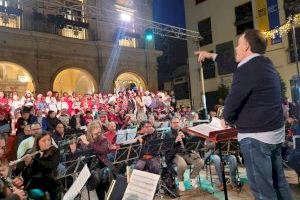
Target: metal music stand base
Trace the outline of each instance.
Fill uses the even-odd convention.
[[[227,188],[225,176],[224,163],[223,157],[222,154],[222,147],[220,142],[217,143],[217,144],[219,152],[220,159],[221,163],[222,175],[223,180],[224,194],[225,200],[228,200]]]
[[[160,179],[158,185],[158,191],[156,195],[160,197],[160,199],[163,199],[164,196],[162,195],[167,193],[164,192],[167,191],[171,197],[172,196],[173,198],[177,198],[179,196],[177,195],[166,186],[164,182]]]
[[[95,156],[86,157],[84,156],[81,156],[76,159],[71,161],[68,161],[62,163],[64,164],[71,163],[71,165],[66,168],[66,171],[72,167],[76,166],[72,173],[66,174],[60,177],[57,177],[57,180],[64,179],[64,190],[67,191],[67,178],[70,177],[72,178],[73,182],[74,183],[78,175],[78,171],[80,166],[80,164],[84,164],[83,160],[89,158],[89,159]],[[89,190],[87,190],[88,195],[88,199],[90,200],[90,197]],[[80,200],[80,198],[82,190],[78,195]],[[77,198],[76,196],[75,200]],[[83,191],[83,188],[82,189]]]

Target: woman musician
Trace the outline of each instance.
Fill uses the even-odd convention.
[[[87,130],[87,135],[84,135],[80,136],[83,147],[84,148],[92,149],[96,155],[99,161],[99,166],[96,167],[98,167],[94,172],[95,175],[98,175],[98,180],[100,180],[99,184],[96,188],[96,192],[99,200],[104,199],[105,195],[105,192],[108,191],[111,182],[114,177],[113,176],[114,171],[115,173],[115,169],[111,162],[108,158],[108,155],[113,152],[117,150],[117,146],[111,144],[103,134],[101,127],[101,126],[98,121],[93,121],[88,125]]]
[[[51,200],[61,200],[61,193],[59,189],[60,187],[59,183],[55,180],[54,175],[55,170],[56,170],[60,160],[60,154],[58,149],[52,145],[52,139],[49,131],[44,131],[44,132],[36,135],[35,142],[31,154],[26,154],[24,157],[24,162],[17,164],[16,173],[21,172],[24,179],[25,187],[26,190],[36,189],[40,189],[44,192],[49,194]]]
[[[22,188],[23,183],[23,179],[21,177],[17,177],[12,180],[10,176],[11,174],[11,172],[8,161],[5,159],[0,159],[0,199],[3,200],[25,200],[27,197],[25,192]]]

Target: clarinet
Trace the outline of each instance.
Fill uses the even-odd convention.
[[[12,182],[12,179],[10,177],[6,177],[2,176],[0,178],[2,181],[12,192],[15,191],[16,188],[15,187]]]
[[[10,177],[6,177],[2,176],[0,178],[3,183],[13,192],[16,190],[16,187],[13,185],[12,180]],[[24,189],[23,191],[25,192],[26,198],[28,200],[34,200],[30,198],[29,198],[27,193]]]
[[[181,138],[180,143],[182,150],[182,152],[185,153],[187,152],[184,144],[182,139]],[[177,135],[179,135],[180,131],[183,135],[184,134],[180,129],[177,131]]]

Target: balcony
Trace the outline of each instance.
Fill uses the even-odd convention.
[[[2,9],[0,5],[0,30],[2,26],[3,27],[11,29],[15,29],[45,33],[71,38],[89,41],[99,41],[99,35],[98,31],[96,27],[90,27],[89,23],[83,22],[82,18],[68,15],[63,15],[43,14],[35,11],[31,12],[27,12],[17,9],[12,13],[11,8],[10,10]],[[144,38],[142,38],[140,34],[133,31],[124,31],[114,26],[107,29],[102,28],[103,34],[109,37],[101,38],[104,42],[113,42],[117,41],[120,46],[132,48],[145,48],[145,43]]]

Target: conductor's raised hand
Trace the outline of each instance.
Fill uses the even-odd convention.
[[[195,51],[194,53],[197,57],[198,55],[198,62],[202,62],[206,59],[215,59],[213,58],[217,55],[215,53],[211,53],[206,51]]]

